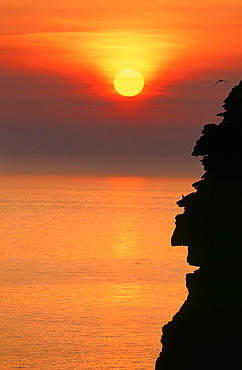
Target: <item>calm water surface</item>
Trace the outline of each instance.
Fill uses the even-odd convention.
[[[96,178],[66,177],[9,177],[1,177],[1,222],[0,281],[1,298],[0,327],[1,369],[62,370],[115,370],[153,370],[155,360],[160,350],[161,327],[172,318],[186,297],[185,274],[192,270],[186,263],[186,247],[170,247],[170,239],[174,226],[174,216],[182,211],[175,203],[182,195],[191,192],[192,180]]]

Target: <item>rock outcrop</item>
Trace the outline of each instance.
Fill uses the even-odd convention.
[[[162,351],[156,362],[155,370],[208,370],[223,369],[230,370],[242,369],[242,199],[242,81],[234,87],[224,102],[224,112],[217,115],[223,117],[221,124],[208,124],[204,126],[201,137],[196,143],[192,156],[203,156],[202,162],[205,172],[201,180],[192,185],[196,190],[177,202],[180,207],[184,207],[184,213],[176,216],[176,226],[172,238],[172,246],[181,245],[188,246],[188,255],[187,260],[190,265],[199,266],[198,270],[187,275],[186,280],[188,292],[187,299],[179,311],[168,324],[163,327],[162,344]]]

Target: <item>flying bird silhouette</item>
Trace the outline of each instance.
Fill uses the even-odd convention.
[[[219,79],[221,80],[217,80],[214,85],[214,86],[218,83],[224,82],[228,83],[229,82],[223,79]]]

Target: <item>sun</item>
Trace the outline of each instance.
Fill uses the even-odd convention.
[[[119,94],[127,97],[131,97],[137,95],[143,90],[144,86],[144,79],[142,75],[138,70],[131,68],[126,68],[121,70],[116,74],[114,78],[113,83],[115,89]]]

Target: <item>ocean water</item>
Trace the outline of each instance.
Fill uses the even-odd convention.
[[[191,184],[196,179],[142,179],[106,178],[2,176],[0,180],[1,223],[0,274],[1,307],[0,316],[0,369],[63,370],[137,370],[154,369],[154,362],[160,351],[161,327],[171,319],[186,298],[185,274],[193,269],[186,264],[186,247],[170,247],[170,240],[174,226],[174,216],[184,210],[178,208],[176,201],[192,190]]]

